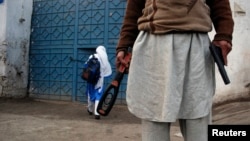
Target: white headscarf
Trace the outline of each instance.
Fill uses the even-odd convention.
[[[96,85],[95,84],[95,89],[96,89],[100,90],[98,91],[101,92],[103,88],[104,78],[105,77],[110,76],[112,73],[111,65],[110,65],[106,51],[105,47],[103,46],[98,46],[96,49],[96,54],[94,54],[96,58],[97,57],[100,62],[101,68],[100,70],[101,74],[100,74],[101,76]]]
[[[101,77],[105,77],[111,75],[112,71],[111,66],[109,62],[105,47],[103,46],[98,46],[96,49],[97,56],[100,62],[101,66]]]

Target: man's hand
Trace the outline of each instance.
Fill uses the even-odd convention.
[[[226,41],[225,40],[221,40],[219,41],[213,41],[213,44],[221,48],[222,54],[224,61],[224,62],[227,67],[228,62],[227,61],[227,56],[232,49],[232,45]]]
[[[124,68],[128,68],[129,66],[129,62],[127,62],[124,60],[125,54],[125,52],[124,51],[120,51],[117,53],[116,60],[116,69],[118,70],[121,64],[122,65],[126,67]],[[126,69],[125,71],[127,72],[129,70]]]

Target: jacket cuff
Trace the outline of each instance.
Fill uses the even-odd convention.
[[[122,51],[127,52],[128,51],[128,47],[117,47],[116,50],[116,54],[117,56],[118,52]]]
[[[216,34],[214,37],[215,42],[216,41],[221,40],[225,40],[231,44],[232,46],[232,35],[224,34]]]

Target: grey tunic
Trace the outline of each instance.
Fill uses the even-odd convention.
[[[193,119],[203,117],[209,114],[212,104],[212,100],[215,90],[215,83],[214,62],[209,51],[210,40],[208,34],[204,33],[178,33],[159,35],[155,35],[142,31],[141,31],[136,40],[133,49],[132,58],[130,66],[127,87],[126,98],[129,110],[132,113],[139,118],[152,121],[163,122],[174,122],[178,119]]]

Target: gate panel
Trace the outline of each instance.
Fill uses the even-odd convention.
[[[81,79],[80,75],[83,62],[87,59],[89,55],[95,52],[95,48],[99,45],[103,45],[106,47],[113,70],[115,73],[115,47],[116,47],[123,18],[126,0],[44,0],[34,0],[34,5],[32,17],[32,29],[30,55],[30,66],[29,89],[30,95],[40,98],[63,100],[69,100],[86,102],[86,97],[85,93],[86,83]],[[126,87],[126,76],[122,83],[118,99],[124,99]],[[109,84],[113,76],[105,81],[105,87]]]
[[[74,74],[73,66],[74,64],[69,58],[74,55],[75,33],[75,24],[76,20],[75,16],[76,6],[75,0],[33,0],[34,5],[32,17],[32,32],[31,37],[30,60],[30,66],[29,89],[30,95],[36,97],[41,98],[61,100],[71,100],[72,94],[73,85],[72,85]]]
[[[98,45],[104,45],[104,41],[105,23],[105,8],[106,0],[88,0],[90,1],[83,0],[79,0],[79,4],[78,19],[78,35],[77,42],[79,46],[79,47],[88,48],[92,48],[97,46]]]
[[[112,76],[106,79],[104,83],[104,89],[108,86],[115,74],[115,50],[117,43],[123,19],[125,6],[126,4],[126,0],[104,0],[96,1],[92,0],[88,1],[84,0],[80,0],[79,15],[79,28],[78,49],[77,60],[86,60],[89,54],[93,53],[98,45],[103,45],[106,47],[112,68],[113,72]],[[86,83],[78,76],[77,82],[77,100],[81,101],[86,102],[87,98],[86,97]],[[126,82],[127,78],[126,75],[121,84],[117,102],[121,103],[125,100]],[[77,74],[80,76],[82,64],[78,61],[78,70]]]

